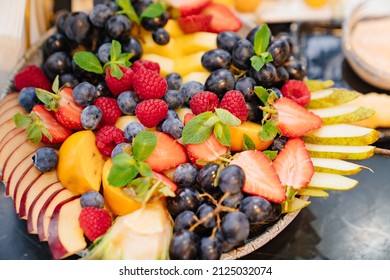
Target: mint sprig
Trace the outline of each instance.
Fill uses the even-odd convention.
[[[271,34],[267,24],[263,24],[261,28],[256,32],[254,39],[254,49],[255,55],[250,58],[252,67],[257,71],[260,71],[263,66],[267,63],[273,61],[272,55],[268,52],[266,51],[268,47]]]
[[[159,17],[165,10],[162,4],[157,2],[158,3],[153,3],[147,6],[147,8],[142,12],[140,16],[137,15],[133,6],[130,1],[131,0],[115,0],[116,4],[120,7],[121,11],[118,11],[117,14],[125,14],[131,21],[137,23],[135,24],[140,24],[141,20],[144,18],[152,18]]]
[[[151,4],[141,13],[140,18],[140,19],[145,18],[153,18],[158,17],[162,14],[164,13],[164,8],[162,4],[157,2]]]
[[[230,147],[231,145],[231,138],[230,131],[228,126],[238,126],[242,123],[238,118],[225,109],[217,108],[214,113],[209,111],[200,114],[196,116],[187,123],[183,130],[182,136],[184,144],[198,144],[206,141],[214,131],[214,133],[217,139],[222,145]]]
[[[256,150],[256,147],[252,139],[246,134],[244,134],[243,139],[243,148],[244,152],[246,150]]]

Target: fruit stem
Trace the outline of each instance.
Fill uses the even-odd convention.
[[[277,110],[269,108],[270,107],[259,106],[259,108],[263,111],[267,113],[273,114],[277,114]]]
[[[388,156],[390,156],[390,150],[388,149],[379,148],[375,148],[375,152],[374,150],[375,154],[376,154]]]
[[[149,190],[145,198],[142,203],[142,206],[145,206],[147,203],[149,201],[156,190],[160,185],[162,182],[163,181],[159,180],[157,182],[153,184],[153,185]]]

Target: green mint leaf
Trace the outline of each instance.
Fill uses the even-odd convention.
[[[149,177],[140,177],[133,180],[129,183],[129,187],[132,187],[134,190],[136,194],[136,200],[142,202],[148,193],[149,190],[152,185],[152,182],[153,178]]]
[[[123,153],[115,156],[112,160],[114,165],[122,166],[126,167],[127,166],[132,166],[136,165],[136,162],[134,158],[128,154],[124,153]]]
[[[99,60],[93,53],[84,51],[81,51],[76,53],[73,57],[74,60],[77,65],[81,68],[88,72],[90,72],[98,74],[103,74],[104,72],[101,64]]]
[[[115,2],[122,10],[122,11],[118,13],[124,13],[130,20],[138,24],[140,24],[140,20],[133,7],[130,1],[131,0],[116,0]]]
[[[118,65],[114,64],[111,64],[110,71],[111,76],[112,76],[120,80],[123,76],[123,72],[121,70]]]
[[[263,57],[259,56],[253,56],[249,59],[251,60],[251,65],[256,71],[260,71],[263,66],[265,65],[265,61]]]
[[[36,93],[37,97],[45,106],[48,110],[53,111],[57,111],[60,105],[58,101],[60,98],[60,96],[52,93],[48,91],[41,89],[36,89]]]
[[[213,126],[204,125],[206,124],[209,119],[213,117],[215,115],[211,112],[205,112],[196,116],[189,121],[184,127],[182,135],[184,145],[185,144],[196,144],[201,143],[207,140],[210,136],[213,130]]]
[[[217,122],[214,127],[214,133],[217,139],[222,145],[230,147],[231,145],[231,137],[229,129],[226,125],[221,122]]]
[[[113,39],[111,44],[110,51],[110,57],[111,61],[116,61],[119,57],[121,53],[121,45],[118,41],[114,40]]]
[[[121,187],[125,186],[139,174],[139,172],[136,166],[134,165],[118,165],[114,164],[111,168],[108,177],[108,181],[111,186],[117,187]]]
[[[256,146],[255,145],[251,138],[246,134],[244,134],[243,139],[243,150],[256,150]]]
[[[272,55],[268,52],[264,52],[259,56],[261,56],[264,62],[264,64],[268,63],[273,61],[273,59]]]
[[[138,163],[137,161],[137,166],[140,174],[145,177],[149,177],[154,175],[153,174],[151,167],[149,166],[150,165],[144,162],[140,161]]]
[[[124,67],[129,67],[133,64],[129,61],[134,55],[133,53],[123,53],[121,54],[120,54],[117,60],[117,64]]]
[[[32,122],[31,118],[27,115],[22,113],[18,113],[13,116],[13,120],[16,126],[19,127],[24,127],[32,123]]]
[[[147,131],[142,131],[137,134],[133,141],[133,154],[134,158],[138,161],[143,161],[147,159],[151,155],[155,148],[157,144],[157,136],[155,133]]]
[[[254,89],[254,91],[256,95],[261,101],[264,105],[266,105],[268,104],[268,100],[269,94],[267,90],[264,87],[260,86],[255,86]]]
[[[204,123],[205,126],[211,126],[211,127],[215,125],[216,123],[220,121],[219,117],[215,115],[214,114],[211,118]]]
[[[30,142],[35,143],[37,143],[41,141],[42,139],[42,133],[37,123],[32,122],[27,126],[26,133],[28,138]]]
[[[267,46],[268,47],[271,34],[267,24],[263,24],[261,28],[256,32],[254,40],[254,51],[256,55],[259,55],[267,50]]]
[[[272,161],[275,159],[278,153],[278,151],[265,150],[264,152],[263,150],[263,154],[266,156]]]
[[[164,11],[164,7],[160,4],[162,3],[152,3],[154,4],[150,4],[141,14],[140,17],[141,19],[146,17],[147,18],[152,18],[159,17]]]
[[[52,86],[52,90],[55,94],[56,93],[59,91],[59,77],[58,74],[53,82]]]
[[[218,117],[223,124],[233,126],[238,126],[241,124],[241,120],[239,119],[227,110],[219,108],[215,109],[215,112]]]
[[[264,141],[269,141],[275,138],[278,132],[278,129],[275,123],[273,122],[266,122],[261,128],[258,134],[261,140]]]

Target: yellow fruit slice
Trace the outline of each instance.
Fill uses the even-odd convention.
[[[205,84],[205,82],[211,73],[203,71],[201,72],[193,72],[183,77],[183,83],[185,83],[191,81],[195,81],[199,82],[203,84]]]
[[[155,54],[145,54],[147,55],[143,55],[142,59],[152,61],[158,63],[160,66],[160,74],[163,76],[165,76],[170,73],[175,71],[175,60],[171,58],[170,58]]]
[[[236,10],[242,13],[254,13],[262,1],[260,0],[244,0],[246,1],[239,0],[241,1],[236,1],[235,6]]]
[[[199,52],[205,52],[217,48],[216,37],[217,39],[217,34],[208,32],[197,32],[195,33],[187,34],[179,38],[175,38],[175,42],[177,46],[181,48],[181,52],[185,55],[191,54]],[[177,55],[174,57],[178,57]]]
[[[205,71],[205,69],[202,65],[201,63],[201,59],[204,53],[205,52],[201,51],[199,52],[180,57],[175,60],[175,69],[174,67],[175,72],[179,73],[182,77],[187,75],[193,72],[200,72]]]
[[[186,35],[185,34],[180,27],[180,26],[176,20],[170,19],[169,19],[167,23],[164,27],[165,30],[169,33],[171,38],[175,38],[180,37],[184,35]]]
[[[143,53],[146,54],[156,54],[164,57],[171,58],[175,58],[184,55],[182,51],[183,46],[179,45],[181,44],[176,41],[180,38],[171,38],[168,44],[164,45],[159,45],[154,42],[152,37],[151,34],[146,34],[144,37],[144,42],[141,43],[143,49]]]
[[[258,133],[261,129],[261,125],[255,123],[250,121],[245,121],[239,126],[229,126],[231,137],[231,151],[236,152],[243,151],[244,135],[245,134],[251,139],[255,146],[257,150],[264,150],[268,148],[272,144],[272,140],[270,141],[263,141],[259,139]]]

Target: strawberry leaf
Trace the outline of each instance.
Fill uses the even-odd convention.
[[[29,140],[30,141],[33,143],[37,143],[41,141],[42,139],[42,134],[37,123],[32,122],[27,126],[26,133]]]
[[[140,20],[133,7],[130,1],[131,0],[115,0],[116,4],[123,10],[117,13],[122,13],[126,15],[130,20],[138,24],[140,24]]]
[[[56,93],[59,91],[59,76],[57,75],[53,82],[52,86],[52,90],[55,94]]]
[[[45,105],[46,109],[50,110],[51,111],[57,111],[60,105],[58,101],[61,97],[48,91],[41,89],[36,89],[36,95],[39,100]]]
[[[215,115],[213,113],[208,111],[200,114],[191,119],[186,125],[183,130],[182,136],[183,138],[183,143],[186,144],[196,144],[201,143],[207,140],[210,136],[213,130],[213,126],[208,125],[204,125]]]
[[[104,72],[101,64],[99,60],[93,53],[84,51],[81,51],[76,53],[73,57],[74,60],[76,64],[77,65],[81,68],[88,72],[92,72],[98,74],[103,74]]]
[[[30,117],[29,116],[22,113],[18,113],[13,116],[13,120],[16,126],[19,127],[24,127],[32,123],[32,121]]]
[[[140,19],[145,18],[152,18],[159,17],[164,11],[164,7],[160,4],[162,3],[152,3],[141,13],[140,18]]]
[[[243,139],[243,150],[256,150],[256,146],[255,145],[251,138],[246,134],[244,134]]]
[[[261,140],[264,141],[269,141],[275,138],[278,132],[278,130],[277,125],[273,122],[268,121],[262,126],[258,134]]]
[[[275,159],[278,153],[278,151],[266,150],[262,152],[264,153],[263,154],[267,157],[272,161]]]
[[[267,24],[263,24],[261,28],[256,32],[254,39],[254,50],[256,55],[260,56],[261,54],[262,53],[266,51],[269,44],[269,42],[271,34]]]
[[[47,138],[48,138],[51,142],[53,138],[52,137],[48,129],[43,125],[41,125],[40,128],[40,132]]]
[[[137,166],[140,174],[145,177],[149,177],[154,175],[153,174],[151,167],[149,166],[150,165],[144,162],[140,161],[138,163],[137,161]]]
[[[241,120],[239,119],[227,110],[220,108],[216,108],[215,111],[216,115],[217,115],[222,123],[226,125],[234,126],[238,126],[241,124]]]
[[[157,136],[155,133],[146,131],[142,131],[137,134],[133,141],[133,154],[134,158],[138,161],[143,161],[147,159],[151,155],[155,148],[157,144]]]
[[[214,126],[214,133],[217,139],[222,145],[230,147],[231,145],[231,137],[230,132],[227,126],[221,122],[217,122]]]

